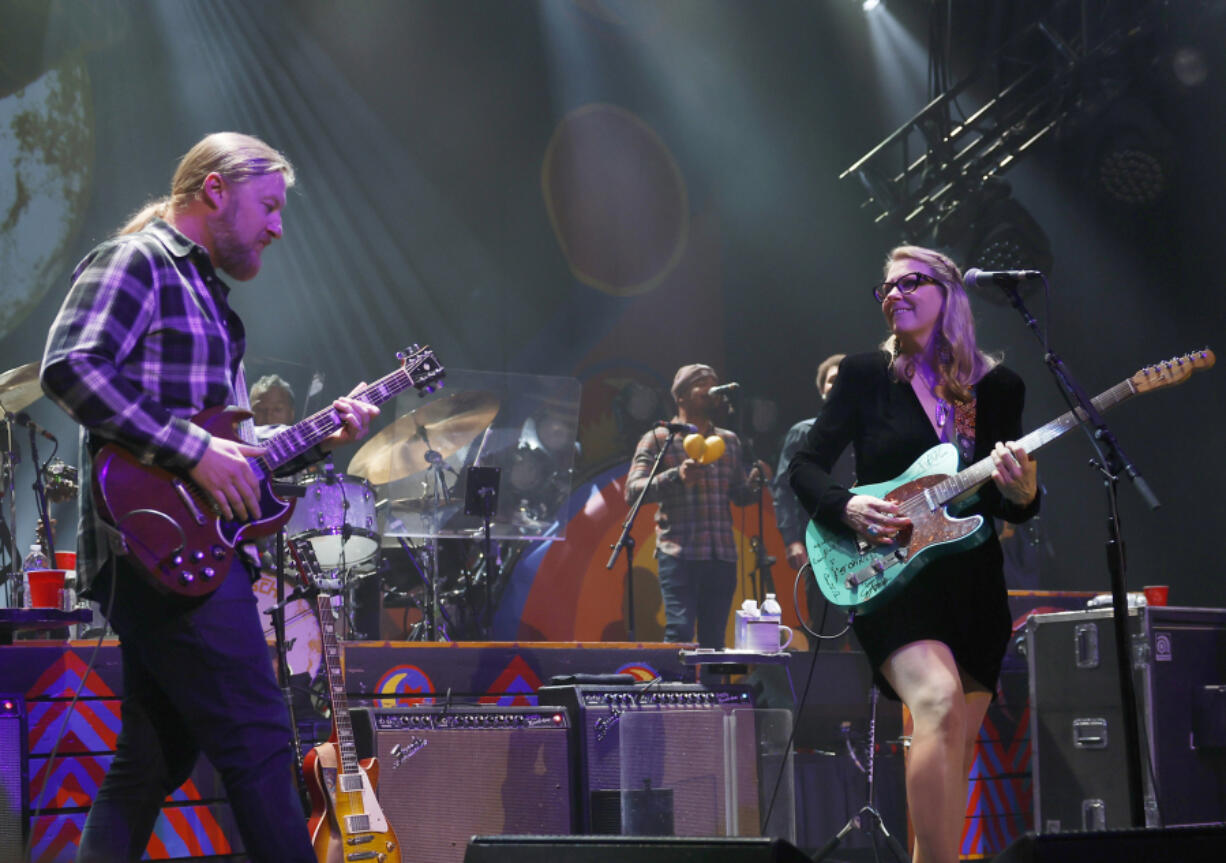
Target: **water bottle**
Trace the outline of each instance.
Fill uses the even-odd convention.
[[[23,582],[23,607],[28,609],[32,607],[28,576],[24,575],[32,570],[38,570],[50,568],[46,557],[42,550],[41,544],[36,542],[31,545],[29,553],[25,557],[22,564]]]
[[[781,651],[791,643],[793,633],[790,628],[782,624],[782,610],[774,593],[767,593],[761,607],[761,614],[763,638],[768,639],[762,643],[759,649],[774,652]],[[787,638],[781,642],[780,640],[785,631]]]

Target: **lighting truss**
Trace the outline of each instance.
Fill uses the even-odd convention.
[[[1099,110],[1123,91],[1139,71],[1132,55],[1148,49],[1162,3],[1158,0],[1126,2],[1107,0],[1056,0],[1045,13],[1005,42],[993,57],[978,64],[974,72],[931,100],[920,112],[838,176],[840,180],[855,175],[869,195],[861,207],[875,210],[874,222],[892,225],[908,242],[935,242],[941,224],[961,210],[956,221],[974,218],[965,210],[977,208],[986,191],[1031,147],[1072,118]],[[977,103],[969,115],[964,114],[968,103]]]

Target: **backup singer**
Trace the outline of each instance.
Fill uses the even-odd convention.
[[[847,445],[853,446],[858,482],[884,482],[902,473],[924,452],[942,441],[957,444],[964,464],[991,456],[995,469],[973,511],[1017,523],[1031,517],[1039,507],[1035,463],[1013,440],[1020,435],[1024,392],[1022,379],[977,348],[970,307],[958,268],[948,257],[929,249],[905,246],[892,250],[885,265],[885,282],[872,289],[891,332],[880,351],[846,357],[828,400],[788,470],[791,484],[807,513],[825,526],[847,525],[866,543],[888,544],[909,523],[893,502],[852,492],[832,481],[829,471]],[[1011,628],[1000,546],[993,533],[983,545],[931,562],[890,603],[854,619],[855,632],[873,666],[875,679],[889,697],[903,700],[915,719],[906,779],[908,808],[916,836],[915,863],[957,863],[974,742],[995,688]]]
[[[676,371],[671,391],[677,406],[675,421],[693,424],[704,437],[718,435],[726,447],[722,457],[707,465],[686,456],[680,434],[664,457],[660,471],[652,482],[646,501],[660,504],[656,518],[656,554],[666,622],[665,640],[669,642],[691,642],[696,634],[700,646],[718,649],[724,647],[727,623],[735,590],[737,558],[729,502],[742,506],[758,501],[765,465],[757,465],[746,475],[739,438],[732,431],[715,426],[714,420],[723,401],[708,392],[719,380],[713,368],[703,364],[689,364]],[[646,433],[638,443],[625,488],[625,500],[631,505],[642,492],[656,457],[670,434],[666,429],[656,428]]]
[[[118,442],[147,462],[187,475],[210,494],[227,520],[258,512],[259,485],[247,460],[261,449],[213,436],[187,419],[208,406],[248,403],[242,365],[246,336],[218,270],[241,282],[257,275],[263,250],[282,234],[282,211],[294,174],[286,158],[256,137],[218,132],[199,141],[179,162],[169,196],[147,206],[114,237],[92,250],[75,270],[72,287],[50,331],[42,367],[42,385],[47,394],[85,428],[82,444],[82,488],[90,488],[89,457],[107,442]],[[101,603],[120,639],[124,681],[122,724],[116,755],[90,810],[82,832],[78,861],[129,861],[141,858],[165,796],[186,780],[201,751],[220,770],[246,851],[253,861],[315,861],[301,804],[293,787],[288,713],[275,679],[247,567],[238,559],[215,592],[194,601],[158,592],[141,577],[134,560],[109,553],[90,495],[83,496],[78,565],[91,598]],[[345,425],[311,455],[363,436],[377,408],[347,397],[333,402]]]
[[[789,429],[782,447],[776,476],[771,483],[771,491],[775,510],[777,527],[785,543],[788,566],[797,571],[808,561],[804,542],[807,519],[788,482],[786,474],[788,464],[800,448],[815,420],[811,417],[797,422]],[[826,401],[838,375],[839,365],[846,355],[839,353],[825,358],[817,368],[815,382],[822,404]],[[839,481],[843,481],[844,477],[838,476]]]

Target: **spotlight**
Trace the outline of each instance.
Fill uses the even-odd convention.
[[[869,12],[877,8],[881,5],[881,0],[862,0],[862,8],[865,12]]]
[[[1035,269],[1048,273],[1054,261],[1050,240],[1037,221],[1021,204],[1011,197],[1011,188],[1007,182],[995,178],[976,196],[969,197],[937,227],[936,244],[949,248],[954,258],[966,268],[975,267],[985,270]],[[984,291],[980,296],[994,303],[1003,304],[1007,301],[1002,291]],[[1022,285],[1024,290],[1032,290],[1037,283]]]
[[[1169,133],[1146,104],[1136,99],[1126,98],[1111,107],[1094,127],[1089,151],[1088,178],[1099,191],[1113,201],[1139,207],[1153,204],[1163,197],[1170,184],[1173,142]]]

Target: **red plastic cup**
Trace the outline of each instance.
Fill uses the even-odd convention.
[[[36,608],[52,608],[57,609],[61,607],[66,575],[66,571],[61,569],[46,569],[44,570],[31,570],[27,572],[30,606]]]
[[[57,567],[61,569],[75,571],[76,565],[77,555],[75,551],[56,551],[55,555]]]
[[[1148,606],[1166,606],[1168,601],[1169,585],[1152,585],[1143,587],[1143,590]]]

